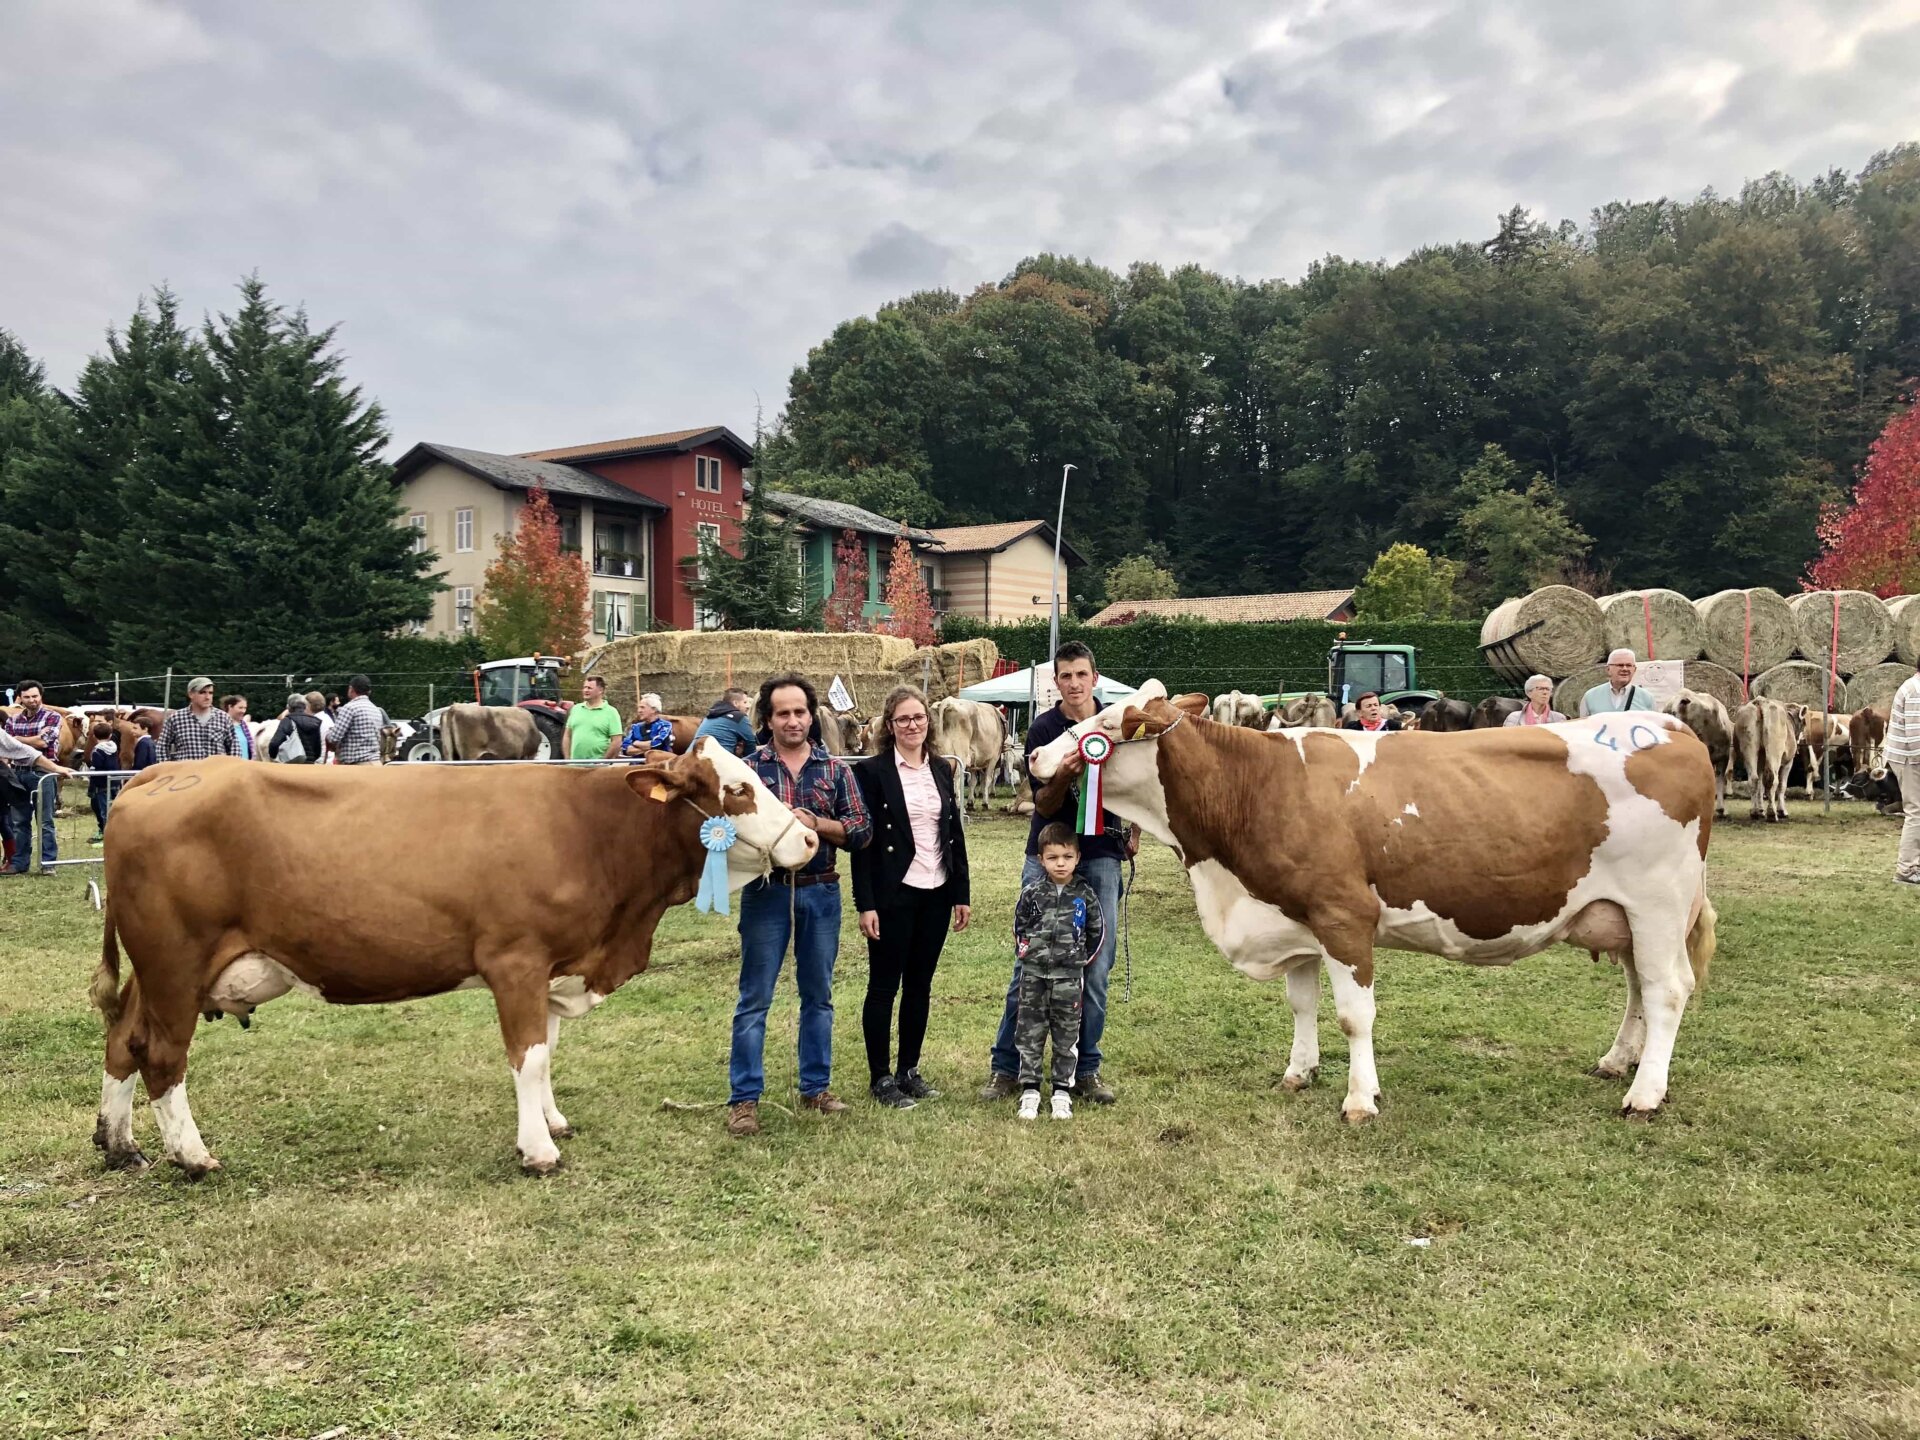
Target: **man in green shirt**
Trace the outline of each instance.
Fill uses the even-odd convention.
[[[583,682],[583,699],[570,709],[566,723],[565,746],[568,759],[605,759],[625,728],[619,712],[604,700],[604,681],[598,676],[587,676]]]

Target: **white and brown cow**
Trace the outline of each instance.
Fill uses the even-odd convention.
[[[1785,821],[1788,817],[1786,802],[1788,780],[1798,743],[1804,707],[1790,706],[1766,696],[1755,696],[1731,712],[1734,759],[1749,781],[1751,798],[1750,818]]]
[[[125,786],[108,817],[104,951],[90,993],[109,1024],[96,1141],[113,1167],[144,1164],[131,1130],[136,1071],[145,1082],[167,1157],[196,1178],[215,1167],[189,1110],[184,1073],[197,1022],[204,1015],[241,1017],[294,989],[333,1004],[386,1003],[481,986],[493,992],[516,1090],[521,1165],[544,1174],[560,1163],[554,1139],[572,1133],[552,1097],[551,1062],[561,1018],[580,1018],[648,964],[655,928],[665,909],[694,898],[706,854],[698,834],[708,816],[728,815],[739,835],[726,860],[729,886],[736,889],[772,865],[803,866],[818,844],[745,764],[708,739],[688,755],[636,768],[253,765],[227,758],[153,766]],[[500,820],[505,814],[526,842],[502,863]],[[132,961],[132,979],[120,986],[120,950]]]
[[[994,777],[1001,767],[1007,733],[1006,721],[994,705],[949,696],[936,702],[932,708],[931,747],[936,755],[955,757],[959,769],[964,772],[962,808],[971,808],[976,799],[983,810],[989,806]]]
[[[1682,688],[1659,708],[1684,723],[1706,747],[1715,772],[1715,812],[1718,817],[1726,816],[1725,794],[1730,779],[1733,754],[1732,720],[1724,704],[1714,696]]]
[[[1796,762],[1802,765],[1806,799],[1812,801],[1824,768],[1831,782],[1836,786],[1851,773],[1851,714],[1835,712],[1830,714],[1814,708],[1795,705],[1789,707],[1801,724]]]
[[[1236,689],[1215,697],[1211,705],[1211,718],[1217,723],[1258,730],[1264,728],[1267,719],[1265,708],[1257,695],[1245,693]]]
[[[1887,724],[1890,716],[1890,707],[1885,701],[1854,712],[1850,720],[1849,731],[1852,774],[1870,773],[1881,764]]]
[[[1317,967],[1324,962],[1351,1053],[1344,1117],[1358,1123],[1377,1114],[1378,1083],[1372,1053],[1375,947],[1426,952],[1473,964],[1506,964],[1560,941],[1618,957],[1629,981],[1627,1013],[1597,1071],[1616,1078],[1639,1066],[1622,1108],[1649,1115],[1664,1102],[1673,1045],[1688,996],[1705,977],[1714,945],[1714,913],[1703,884],[1715,789],[1707,751],[1676,720],[1656,714],[1611,715],[1550,727],[1506,728],[1446,736],[1311,730],[1264,735],[1187,721],[1152,680],[1129,702],[1109,707],[1032,756],[1034,775],[1053,778],[1084,732],[1098,727],[1116,742],[1105,769],[1105,803],[1175,849],[1186,865],[1206,933],[1237,967],[1259,979],[1286,975],[1296,1032],[1285,1083],[1301,1089],[1317,1070]]]

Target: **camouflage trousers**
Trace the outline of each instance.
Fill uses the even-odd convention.
[[[1049,1035],[1052,1042],[1052,1083],[1056,1090],[1069,1090],[1075,1082],[1085,973],[1082,969],[1051,973],[1028,965],[1022,968],[1016,1023],[1016,1042],[1019,1060],[1018,1084],[1023,1088],[1038,1086]]]

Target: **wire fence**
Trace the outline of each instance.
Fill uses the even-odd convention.
[[[219,672],[178,667],[147,674],[116,673],[83,680],[47,682],[39,686],[48,703],[67,709],[89,704],[170,708],[185,703],[185,685],[191,678],[202,675],[211,680],[218,695],[239,694],[247,696],[255,709],[278,714],[289,694],[316,691],[345,700],[347,680],[362,674],[373,683],[375,697],[390,714],[416,716],[447,702],[473,696],[472,667],[451,667],[431,669],[251,672]],[[11,702],[11,687],[4,693]]]

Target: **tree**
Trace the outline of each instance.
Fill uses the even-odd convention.
[[[583,560],[564,551],[559,520],[544,489],[533,489],[511,534],[499,536],[497,556],[487,566],[475,615],[476,632],[490,657],[501,658],[538,653],[568,655],[585,648],[589,581]]]
[[[1821,553],[1808,570],[1808,580],[1814,587],[1864,589],[1883,597],[1920,592],[1920,395],[1909,394],[1906,408],[1889,421],[1872,445],[1850,504],[1830,506],[1823,514],[1819,527]]]
[[[1108,601],[1176,598],[1178,594],[1178,582],[1171,571],[1156,564],[1150,556],[1142,554],[1128,555],[1114,564],[1107,573],[1105,591]]]
[[[869,568],[865,538],[850,528],[842,531],[834,550],[834,581],[832,590],[824,605],[823,616],[825,628],[830,631],[851,632],[865,630],[865,608],[869,592]]]
[[[239,311],[205,321],[198,343],[184,348],[179,376],[158,380],[140,445],[119,476],[121,534],[89,536],[92,590],[109,623],[117,661],[130,668],[189,667],[219,670],[351,670],[398,628],[427,617],[440,582],[428,574],[434,557],[415,552],[381,453],[388,439],[380,409],[344,380],[332,328],[313,331],[303,311],[288,312],[269,300],[262,281],[243,280]]]
[[[74,523],[84,495],[44,484],[49,455],[64,443],[72,421],[70,409],[45,382],[44,370],[12,335],[0,329],[0,649],[16,672],[40,675],[94,675],[100,673],[102,631],[75,610],[66,592],[75,547]]]
[[[703,538],[700,558],[703,576],[700,586],[700,603],[725,629],[812,630],[819,625],[821,600],[807,595],[798,551],[797,520],[791,516],[779,521],[759,503],[764,485],[755,485],[742,520],[737,551],[728,551],[715,540]]]
[[[1520,594],[1563,576],[1568,566],[1585,556],[1592,539],[1569,519],[1559,495],[1538,471],[1529,478],[1499,445],[1488,444],[1475,464],[1462,474],[1456,495],[1460,508],[1454,531],[1454,549],[1463,559],[1475,598],[1485,603]]]
[[[894,541],[883,599],[891,613],[878,627],[884,632],[908,639],[918,647],[935,644],[936,630],[931,599],[924,582],[921,566],[904,531]]]
[[[1423,548],[1402,542],[1394,544],[1378,556],[1356,592],[1356,620],[1376,622],[1395,620],[1452,618],[1456,608],[1454,589],[1460,568],[1450,560],[1431,556]]]

